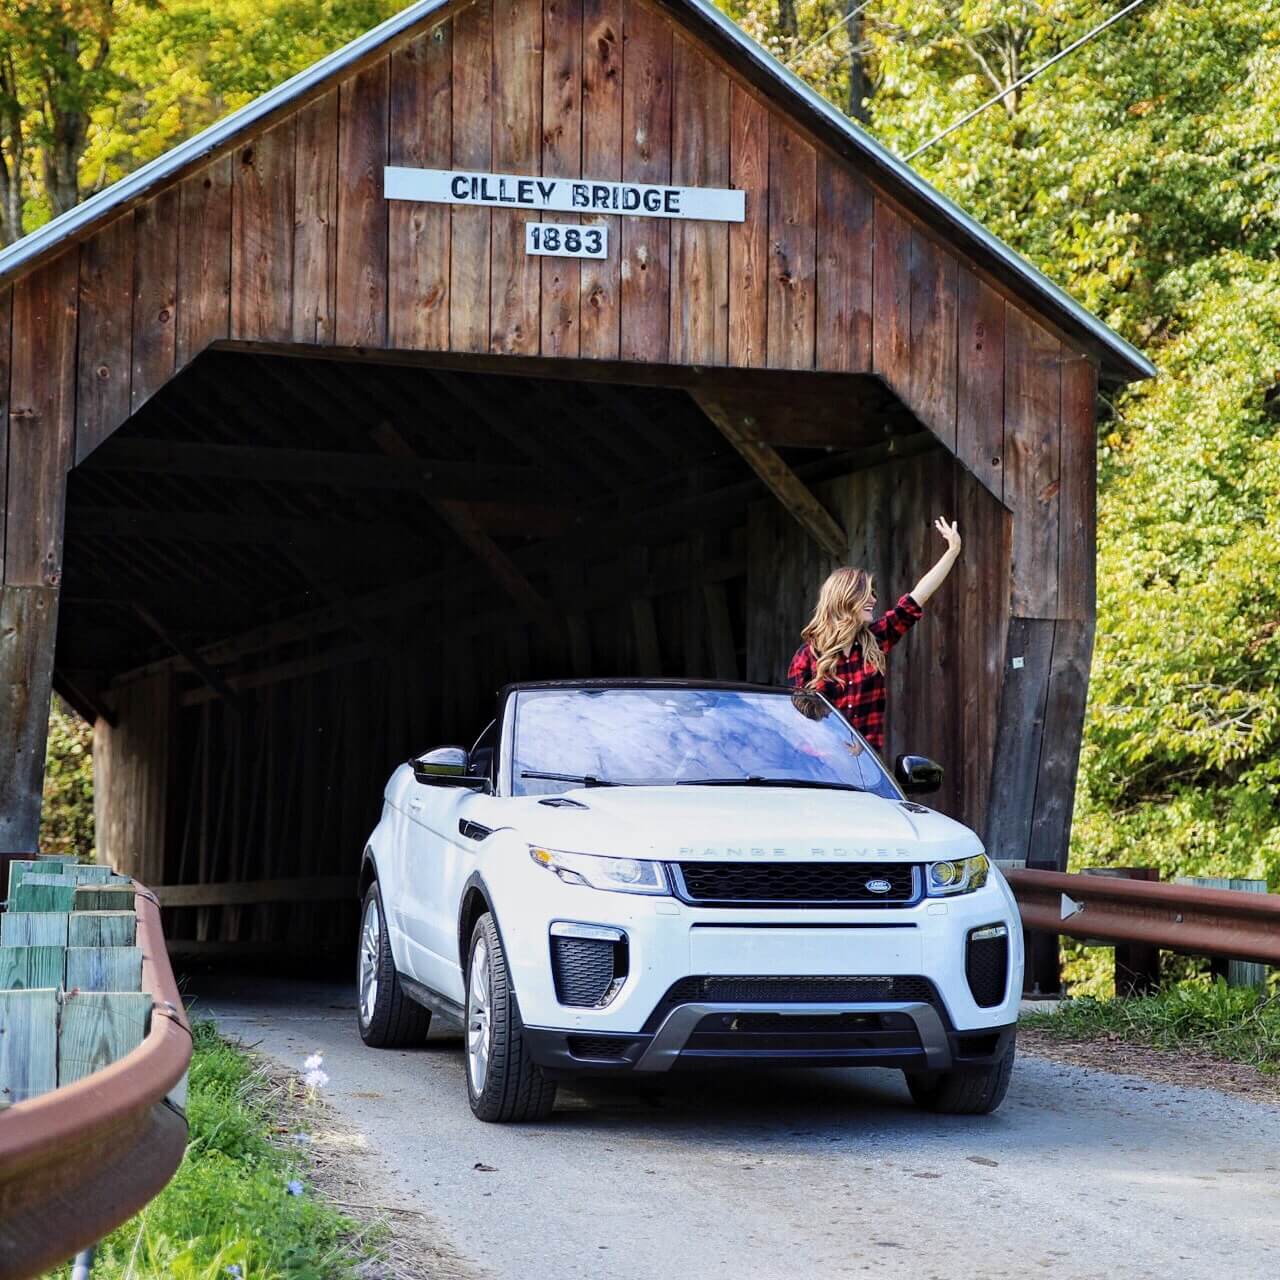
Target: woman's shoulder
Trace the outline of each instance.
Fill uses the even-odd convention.
[[[811,644],[807,641],[803,641],[793,655],[788,668],[789,677],[793,679],[799,676],[810,674],[816,664],[816,656]]]

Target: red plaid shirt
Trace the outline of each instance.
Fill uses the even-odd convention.
[[[833,678],[825,679],[816,690],[835,706],[878,753],[883,753],[886,698],[886,677],[865,662],[859,645],[855,644],[848,655],[841,654],[837,659]],[[902,595],[891,610],[870,624],[869,628],[883,652],[887,654],[923,614],[921,607],[909,593]],[[816,672],[817,657],[811,645],[807,642],[794,654],[787,676],[792,687],[808,687]]]

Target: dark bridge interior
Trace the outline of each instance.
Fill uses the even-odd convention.
[[[211,949],[221,944],[320,941],[295,890],[234,890],[232,883],[307,879],[314,898],[344,894],[390,769],[411,751],[471,736],[484,724],[495,688],[511,679],[568,675],[663,674],[781,679],[749,660],[748,513],[769,491],[708,416],[707,405],[745,421],[809,483],[938,448],[876,378],[735,371],[729,381],[710,371],[631,366],[628,386],[607,366],[526,361],[520,375],[498,374],[484,358],[441,357],[444,368],[323,360],[227,350],[206,352],[70,474],[55,687],[98,724],[99,850],[152,886],[191,886],[167,924],[172,935]],[[347,910],[327,912],[332,941],[349,938]]]

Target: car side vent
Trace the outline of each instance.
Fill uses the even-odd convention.
[[[570,798],[558,796],[543,799],[539,801],[540,804],[549,807],[560,808],[589,809],[588,805]]]

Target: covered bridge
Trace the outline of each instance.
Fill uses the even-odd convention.
[[[389,770],[412,751],[472,737],[486,722],[497,685],[518,677],[663,673],[779,681],[822,576],[840,561],[868,565],[884,601],[908,589],[941,549],[931,519],[954,515],[966,542],[960,565],[891,663],[889,755],[908,749],[937,757],[948,771],[938,806],[978,828],[997,857],[1065,861],[1094,623],[1094,432],[1097,389],[1152,374],[1149,362],[770,58],[705,0],[426,0],[0,254],[0,496],[0,744],[0,850],[35,846],[50,688],[94,721],[100,854],[163,892],[171,936],[205,949],[350,941],[355,870]]]

